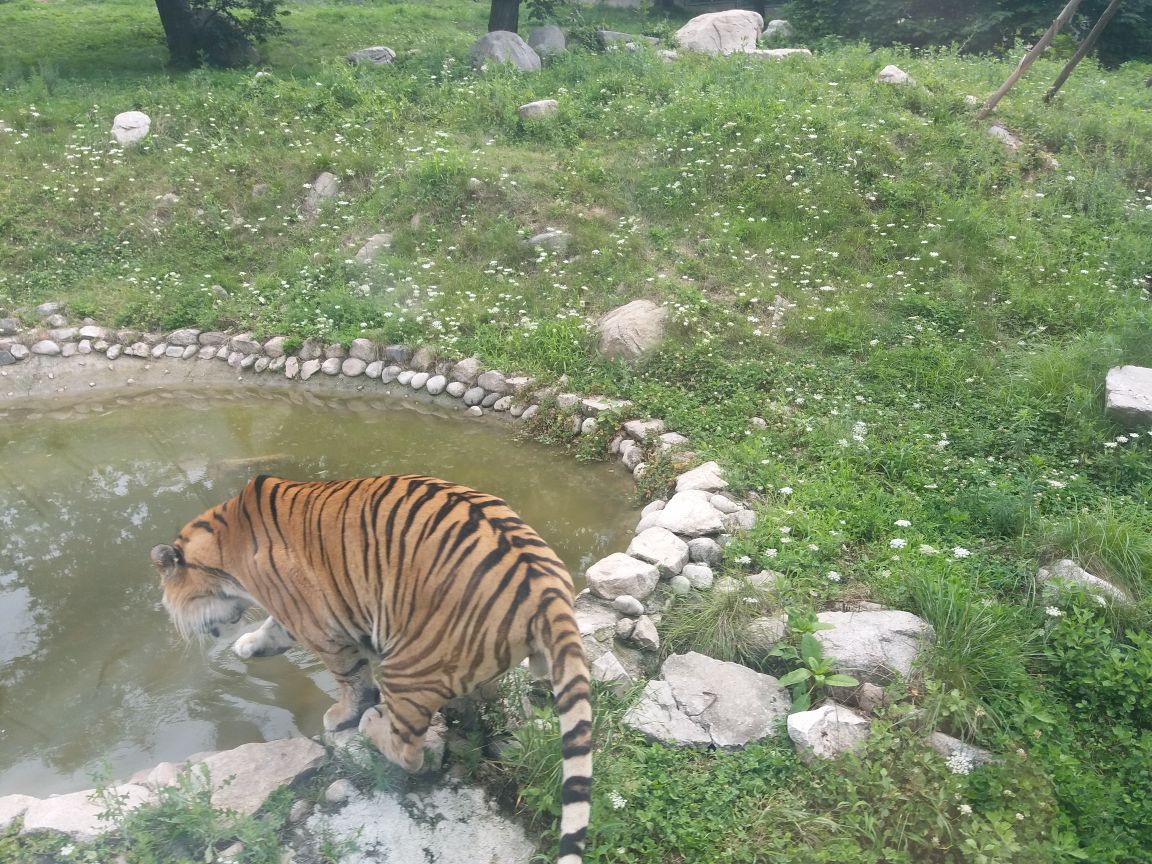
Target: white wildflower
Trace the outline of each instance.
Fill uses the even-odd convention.
[[[900,538],[894,538],[889,541],[890,548],[895,549],[900,549],[904,548],[907,544],[907,540]]]
[[[967,816],[972,814],[973,808],[968,804],[961,804],[958,809],[961,815]]]
[[[619,810],[624,809],[627,805],[627,800],[616,791],[614,791],[609,794],[609,800],[614,810]]]
[[[928,544],[919,544],[918,551],[922,554],[927,555],[931,555],[938,554],[938,550],[934,547]]]
[[[958,775],[967,775],[974,769],[974,761],[971,754],[965,750],[957,749],[946,761],[946,766],[951,773]]]
[[[1063,611],[1057,607],[1053,606],[1048,606],[1045,610],[1046,615],[1053,618],[1058,618],[1064,615]]]
[[[841,574],[835,571],[830,571],[826,574],[826,578],[833,583],[837,583],[841,582],[842,578]]]
[[[894,526],[901,527],[911,527],[911,521],[904,519],[899,519],[894,522]]]
[[[954,558],[959,559],[966,558],[972,555],[971,551],[963,547],[954,547],[952,551]]]

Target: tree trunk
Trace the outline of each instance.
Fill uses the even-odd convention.
[[[1091,51],[1099,37],[1118,10],[1121,0],[1112,0],[1093,28],[1073,56],[1068,62],[1044,98],[1045,103],[1050,103],[1080,61]]]
[[[192,20],[191,8],[186,0],[155,0],[165,35],[170,55],[170,65],[175,68],[186,69],[198,67],[201,63],[197,33]]]
[[[515,33],[518,29],[518,20],[520,0],[491,0],[490,15],[488,25],[488,32],[499,31],[509,31]]]

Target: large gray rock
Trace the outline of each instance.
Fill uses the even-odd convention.
[[[680,573],[688,562],[689,558],[688,544],[675,534],[665,528],[653,527],[642,532],[634,538],[627,550],[628,555],[656,565],[663,574],[670,575]]]
[[[1046,593],[1054,593],[1062,586],[1079,588],[1121,603],[1131,602],[1126,592],[1110,582],[1094,575],[1083,569],[1075,562],[1069,559],[1063,559],[1038,570],[1037,579]]]
[[[299,779],[306,779],[326,758],[325,748],[310,739],[298,737],[263,743],[252,743],[208,756],[198,764],[207,770],[213,789],[211,800],[214,807],[232,809],[243,815],[251,815],[261,807],[272,792]]]
[[[549,59],[565,52],[566,48],[566,38],[562,29],[555,25],[544,25],[533,29],[530,33],[527,42],[530,47],[542,58]]]
[[[765,26],[762,34],[765,39],[783,38],[791,38],[794,34],[794,30],[788,21],[783,19],[772,19]]]
[[[476,357],[470,357],[459,361],[452,368],[450,375],[451,380],[455,382],[459,382],[470,386],[475,386],[483,368],[481,361]]]
[[[621,359],[625,361],[634,361],[658,346],[664,338],[667,316],[667,309],[649,300],[639,299],[617,308],[604,315],[597,324],[599,335],[598,350],[601,355],[610,359]]]
[[[364,64],[375,65],[389,65],[395,60],[396,54],[394,50],[386,46],[374,46],[352,52],[346,56],[347,63],[354,65]]]
[[[1108,414],[1121,422],[1131,424],[1152,425],[1152,368],[1128,365],[1111,368],[1107,374],[1105,388],[1105,409]]]
[[[136,144],[149,134],[151,121],[148,115],[139,111],[127,111],[116,115],[111,130],[111,134],[118,143],[123,146],[130,146]]]
[[[881,686],[891,683],[897,676],[906,679],[911,675],[917,658],[935,636],[928,622],[911,613],[895,610],[849,612],[822,612],[817,617],[821,623],[832,625],[834,629],[819,631],[814,634],[821,644],[826,657],[834,658],[838,671]]]
[[[709,500],[709,493],[697,489],[676,493],[667,503],[665,507],[645,518],[654,527],[661,527],[682,536],[691,538],[720,532],[723,526],[721,513],[712,506]]]
[[[374,261],[382,251],[390,247],[393,241],[393,234],[382,232],[373,235],[362,245],[355,255],[355,259],[362,263],[368,264]]]
[[[541,67],[540,57],[518,34],[508,31],[491,31],[479,39],[472,47],[469,55],[473,66],[479,67],[487,63],[511,63],[521,71],[539,71]]]
[[[863,747],[870,732],[870,725],[868,720],[845,706],[834,703],[827,703],[815,710],[795,713],[789,716],[787,722],[788,733],[801,760],[810,764],[818,758],[835,758],[843,753]]]
[[[716,56],[743,52],[755,48],[764,25],[762,15],[748,10],[729,10],[703,14],[692,19],[677,32],[676,39],[681,49]]]
[[[694,652],[683,655],[672,655],[665,662],[660,674],[661,680],[649,682],[640,701],[625,715],[624,722],[646,735],[674,746],[713,746],[723,748],[738,747],[774,735],[789,709],[790,699],[786,690],[771,676],[761,674],[738,664],[721,661]]]
[[[889,64],[882,69],[877,75],[877,82],[882,83],[899,86],[915,86],[916,82],[910,75],[895,65]]]
[[[709,461],[680,475],[676,482],[676,492],[695,489],[716,492],[728,487],[728,482],[724,480],[722,472],[717,462]]]
[[[623,593],[642,601],[653,592],[659,581],[659,571],[655,565],[621,553],[614,553],[590,566],[586,573],[587,584],[592,593],[607,600],[612,600]]]
[[[303,214],[306,219],[314,219],[317,215],[323,202],[335,196],[338,190],[339,181],[335,174],[326,171],[317,176],[311,185],[302,207]]]
[[[541,120],[557,115],[559,102],[554,99],[538,100],[519,106],[518,110],[518,114],[521,119],[527,121]]]
[[[94,789],[42,799],[30,804],[24,813],[22,835],[46,830],[60,832],[80,841],[90,841],[113,829],[114,825],[99,817],[109,809],[102,800],[92,798]],[[123,797],[124,810],[132,810],[153,799],[153,793],[145,787],[134,784],[114,786],[114,794]]]

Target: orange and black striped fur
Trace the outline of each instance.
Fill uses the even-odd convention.
[[[238,639],[233,649],[243,658],[281,653],[296,640],[316,653],[340,683],[340,701],[325,713],[324,728],[334,730],[357,725],[390,760],[411,771],[421,768],[424,738],[434,714],[451,698],[468,693],[528,658],[532,673],[551,680],[562,732],[564,768],[560,864],[579,864],[590,810],[592,716],[587,665],[574,613],[571,576],[552,549],[499,498],[435,478],[397,475],[330,482],[300,482],[258,476],[237,496],[202,514],[183,528],[172,545],[156,546],[150,555],[161,573],[165,605],[181,632],[219,634],[221,625],[238,621],[248,606],[260,606],[272,616],[257,630]]]

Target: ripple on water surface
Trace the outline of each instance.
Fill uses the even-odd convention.
[[[599,556],[625,548],[636,520],[630,481],[619,468],[578,464],[554,449],[512,440],[508,429],[461,418],[456,411],[394,399],[323,397],[304,392],[236,391],[211,395],[170,392],[113,396],[69,406],[9,410],[0,422],[0,681],[0,795],[16,792],[41,795],[89,787],[92,774],[105,765],[117,779],[164,760],[178,761],[193,753],[301,733],[316,734],[335,687],[324,668],[306,651],[244,662],[232,656],[224,639],[205,646],[180,643],[160,603],[159,588],[147,554],[155,543],[168,542],[189,518],[238,492],[256,472],[310,480],[400,472],[433,474],[501,496],[547,539],[576,574]]]

